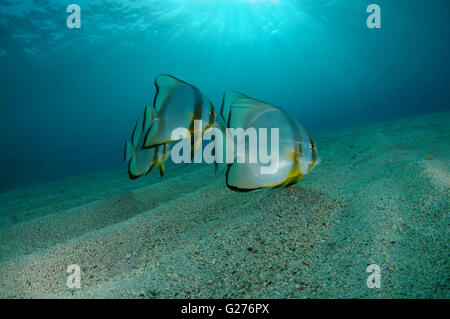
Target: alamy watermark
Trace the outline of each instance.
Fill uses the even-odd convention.
[[[374,29],[374,28],[378,29],[381,28],[381,9],[379,5],[377,4],[371,4],[366,8],[367,13],[371,13],[367,19],[366,24],[369,29]]]
[[[220,129],[213,127],[206,130],[202,136],[202,120],[194,120],[194,133],[193,137],[194,143],[199,145],[199,150],[196,151],[193,157],[193,163],[225,163],[230,164],[235,162],[240,163],[257,163],[268,164],[260,167],[260,174],[273,174],[277,172],[279,165],[279,128],[270,128],[270,155],[268,151],[268,128],[262,128],[256,129],[251,127],[245,130],[242,128],[226,128],[225,135]],[[172,161],[177,164],[182,163],[192,163],[191,145],[192,141],[190,132],[185,128],[178,128],[172,131],[171,140],[181,140],[172,147],[171,154]],[[203,148],[203,141],[211,141]]]
[[[71,4],[67,6],[66,11],[68,13],[72,13],[67,17],[66,22],[66,27],[70,29],[77,28],[77,29],[81,28],[81,9],[79,5],[75,4]]]
[[[71,4],[66,7],[66,12],[71,14],[67,18],[66,22],[66,26],[70,29],[77,29],[81,28],[81,7],[77,4]],[[377,4],[371,4],[366,7],[366,12],[370,14],[366,21],[366,24],[369,29],[377,29],[381,28],[381,7]]]
[[[372,289],[375,288],[381,288],[381,269],[379,265],[375,264],[370,264],[372,265],[368,265],[366,270],[368,273],[372,273],[368,276],[366,283],[368,288]]]
[[[67,269],[67,273],[69,273],[69,275],[66,282],[67,287],[71,289],[80,289],[81,287],[81,269],[79,265],[75,264],[70,264]]]

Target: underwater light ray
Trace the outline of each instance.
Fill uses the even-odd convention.
[[[77,33],[59,29],[60,22],[56,17],[61,5],[55,0],[49,0],[45,6],[39,6],[35,3],[22,7],[17,4],[12,4],[5,7],[0,5],[0,20],[7,20],[14,25],[20,26],[23,20],[30,20],[35,27],[25,31],[43,40],[30,42],[20,38],[16,39],[30,55],[34,52],[39,52],[46,55],[53,51],[73,46],[83,47],[82,40],[91,43],[99,43],[105,38],[114,38],[125,32],[147,32],[150,41],[155,38],[152,34],[158,34],[159,38],[170,37],[184,39],[188,35],[199,45],[208,42],[225,45],[231,45],[244,42],[253,43],[264,41],[269,41],[292,28],[302,24],[302,9],[307,1],[282,0],[210,0],[206,1],[194,0],[168,0],[164,1],[156,0],[141,1],[119,0],[80,0],[76,3],[83,9],[83,31],[90,31]],[[51,34],[50,39],[42,38],[45,34]],[[133,45],[132,40],[127,44]],[[198,36],[192,38],[193,33]],[[39,23],[45,20],[45,24]]]

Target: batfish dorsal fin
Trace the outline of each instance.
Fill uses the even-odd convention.
[[[264,113],[269,110],[279,110],[277,107],[267,103],[247,97],[241,97],[243,98],[236,99],[230,107],[229,116],[227,124],[227,127],[234,128],[241,128],[245,129],[251,126],[253,119],[260,116]]]
[[[140,138],[142,134],[143,128],[143,115],[141,114],[138,119],[133,130],[131,138],[131,143],[136,147],[138,146]]]
[[[161,74],[156,77],[154,82],[156,89],[156,93],[154,99],[154,104],[153,104],[155,111],[159,111],[167,101],[167,98],[172,95],[173,91],[178,87],[183,86],[191,86],[194,90],[198,90],[196,87],[175,77],[171,75],[165,74]]]
[[[221,109],[220,113],[225,125],[227,125],[229,118],[231,107],[231,106],[234,102],[240,98],[248,98],[248,96],[236,91],[226,91],[223,96]]]

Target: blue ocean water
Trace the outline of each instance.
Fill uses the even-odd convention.
[[[155,91],[153,80],[159,73],[169,73],[197,86],[219,107],[224,90],[237,90],[259,99],[268,101],[285,109],[312,133],[413,115],[450,109],[449,77],[450,71],[450,2],[446,0],[421,1],[391,0],[156,0],[141,1],[121,0],[73,0],[81,9],[81,28],[69,29],[66,24],[68,1],[14,1],[2,0],[0,7],[0,190],[121,166],[123,145],[144,105],[151,105]],[[366,24],[367,5],[377,3],[381,9],[381,29],[369,29]]]

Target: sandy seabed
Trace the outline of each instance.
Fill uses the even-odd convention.
[[[449,298],[449,207],[450,112],[445,112],[368,125],[314,136],[322,162],[294,188],[238,194],[225,187],[223,169],[215,175],[213,166],[199,165],[169,166],[164,180],[156,172],[145,178],[130,182],[124,169],[101,172],[32,187],[11,190],[0,194],[0,298],[362,298]],[[368,275],[366,269],[371,263],[381,266],[381,289],[368,289],[366,282]],[[75,263],[81,267],[81,289],[67,288],[67,266]]]

